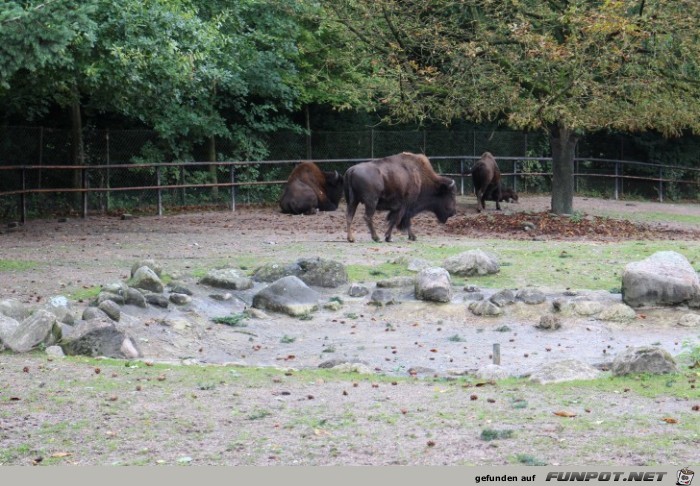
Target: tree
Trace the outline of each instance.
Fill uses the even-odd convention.
[[[629,132],[655,130],[667,136],[677,135],[685,128],[700,130],[700,118],[696,115],[700,106],[700,31],[695,19],[700,18],[700,3],[693,0],[556,0],[351,0],[334,4],[333,17],[357,37],[363,53],[382,65],[381,74],[390,83],[382,98],[396,118],[407,120],[436,120],[446,123],[465,118],[478,122],[497,119],[512,128],[548,130],[553,160],[552,211],[560,215],[573,213],[573,159],[577,139],[588,130],[612,129]]]

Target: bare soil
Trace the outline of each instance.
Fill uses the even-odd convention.
[[[269,313],[266,318],[245,320],[240,328],[215,324],[208,318],[240,312],[250,304],[250,294],[221,304],[207,297],[213,290],[196,285],[196,271],[250,260],[290,262],[302,257],[330,258],[346,263],[380,263],[410,253],[412,243],[399,233],[392,243],[373,244],[359,213],[354,223],[357,243],[346,243],[343,211],[307,216],[281,215],[275,207],[241,207],[234,212],[216,211],[140,217],[124,220],[117,217],[34,221],[0,235],[1,259],[38,262],[34,269],[0,272],[0,295],[35,304],[49,297],[128,278],[132,262],[151,257],[162,263],[166,272],[196,291],[194,302],[189,307],[142,311],[125,308],[119,325],[134,337],[149,363],[106,363],[101,367],[82,360],[48,360],[44,355],[0,356],[0,438],[7,451],[0,454],[0,464],[64,463],[87,464],[463,464],[495,465],[513,463],[650,465],[655,463],[690,464],[696,459],[700,440],[696,407],[700,402],[693,372],[671,380],[684,391],[650,396],[637,389],[555,385],[549,389],[521,382],[499,385],[464,377],[491,362],[492,345],[500,343],[503,366],[516,377],[554,360],[576,358],[605,369],[615,354],[628,346],[654,344],[678,355],[685,340],[697,340],[697,330],[675,326],[684,309],[649,309],[635,325],[604,323],[594,319],[567,318],[561,331],[547,333],[533,327],[551,303],[535,306],[517,305],[503,317],[484,319],[467,312],[462,293],[450,304],[440,306],[409,300],[409,288],[401,304],[377,308],[333,290],[324,291],[324,298],[341,297],[344,305],[339,311],[321,310],[308,321]],[[476,214],[473,198],[460,199],[458,215],[442,226],[429,214],[413,219],[419,242],[442,247],[462,238],[561,239],[614,242],[623,239],[648,239],[679,240],[700,240],[700,229],[691,223],[640,223],[596,217],[605,214],[671,213],[700,216],[700,205],[616,201],[576,198],[577,218],[558,218],[547,214],[548,198],[522,197],[519,205],[504,204],[505,211]],[[307,374],[326,362],[362,362],[376,373],[369,377]],[[487,442],[479,437],[484,428],[512,430],[513,438]],[[619,294],[579,291],[581,297],[616,303]],[[549,299],[560,297],[562,289],[549,290]],[[180,364],[228,365],[194,368]],[[562,411],[577,417],[554,415]]]

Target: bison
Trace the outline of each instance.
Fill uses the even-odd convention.
[[[343,177],[339,175],[337,171],[332,172],[322,171],[314,162],[302,162],[292,170],[279,202],[282,213],[295,214],[314,214],[317,210],[324,211],[333,211],[337,209],[343,190]]]
[[[517,203],[519,198],[517,193],[513,189],[500,185],[500,196],[497,202],[512,202]],[[485,200],[490,201],[496,202],[496,191],[495,189],[486,195]]]
[[[487,199],[495,201],[497,210],[501,209],[500,204],[501,198],[500,171],[495,159],[490,152],[485,152],[472,168],[471,172],[473,180],[474,190],[477,200],[477,212],[481,212],[485,207],[485,202]]]
[[[441,223],[445,223],[447,219],[456,213],[456,185],[453,180],[436,174],[426,156],[403,152],[403,153],[361,163],[351,167],[346,171],[344,179],[344,192],[347,204],[347,240],[353,242],[354,238],[351,226],[358,204],[363,203],[365,207],[365,220],[374,241],[380,241],[372,222],[375,210],[388,210],[387,220],[388,225],[385,235],[385,241],[391,241],[392,230],[396,226],[403,231],[407,231],[409,240],[415,241],[416,237],[411,228],[411,219],[417,214],[424,211],[432,211]]]

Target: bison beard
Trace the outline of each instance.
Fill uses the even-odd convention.
[[[387,217],[388,225],[385,235],[385,241],[390,242],[394,226],[408,233],[409,240],[414,241],[416,237],[411,228],[411,218],[422,211],[432,211],[441,223],[445,223],[447,219],[456,213],[456,184],[452,179],[436,175],[426,156],[404,152],[399,154],[358,164],[348,169],[344,177],[344,191],[347,204],[347,212],[346,216],[348,241],[353,242],[354,238],[351,226],[358,204],[363,203],[365,207],[365,220],[374,241],[379,241],[373,222],[373,217],[376,210],[389,210]]]
[[[319,167],[312,162],[303,162],[296,166],[290,175],[279,202],[282,213],[295,214],[314,214],[317,210],[324,211],[333,211],[337,209],[339,201],[342,196],[342,187],[343,178],[337,172],[329,172],[321,171]]]

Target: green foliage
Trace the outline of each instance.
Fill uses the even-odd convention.
[[[488,429],[483,429],[480,435],[481,440],[485,441],[489,441],[501,439],[507,439],[513,437],[513,430],[499,430],[487,428]]]
[[[249,317],[244,313],[239,313],[228,316],[222,317],[217,317],[210,319],[215,323],[227,325],[233,327],[245,327],[248,325],[242,322]]]

